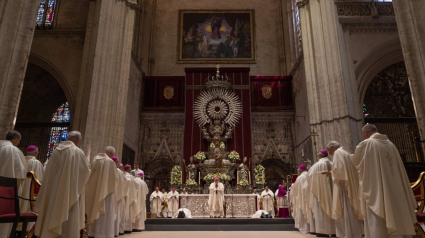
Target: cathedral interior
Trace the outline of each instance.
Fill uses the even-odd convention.
[[[203,184],[202,178],[208,174],[207,168],[190,171],[192,163],[199,168],[203,160],[195,156],[200,151],[213,160],[213,148],[220,148],[224,157],[235,151],[241,157],[233,162],[246,165],[250,185],[255,186],[254,171],[259,164],[265,169],[265,180],[274,191],[282,180],[295,173],[298,165],[315,162],[317,152],[325,147],[328,141],[335,140],[352,153],[362,139],[361,128],[365,123],[374,123],[398,148],[412,183],[425,168],[424,147],[424,65],[417,60],[424,52],[424,36],[419,33],[424,27],[402,19],[419,16],[403,14],[413,6],[399,2],[371,0],[237,0],[196,1],[190,0],[112,0],[108,1],[66,0],[22,1],[22,6],[10,6],[1,14],[0,41],[7,42],[0,47],[6,67],[1,70],[0,133],[2,137],[13,128],[23,134],[19,147],[23,150],[29,145],[36,145],[40,150],[39,160],[44,163],[61,140],[66,140],[68,131],[77,130],[83,134],[82,148],[89,159],[109,145],[117,147],[117,154],[123,164],[139,163],[150,189],[157,186],[169,190],[173,166],[180,165],[182,184],[190,180]],[[240,170],[233,167],[230,184],[236,185]],[[17,19],[10,14],[23,16]]]

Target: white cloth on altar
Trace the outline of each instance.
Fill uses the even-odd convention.
[[[371,214],[375,214],[384,220],[389,235],[415,235],[415,230],[413,225],[417,221],[414,210],[417,206],[402,160],[398,151],[394,144],[390,141],[386,135],[375,133],[370,138],[363,141],[357,146],[354,154],[351,158],[359,173],[360,185],[360,202],[362,214],[365,220],[371,220],[367,216]],[[365,231],[370,230],[373,238],[379,237],[373,234],[373,230],[378,230],[371,227],[367,227],[369,223],[365,223]],[[368,207],[373,213],[367,213]]]
[[[82,150],[77,147],[72,141],[62,141],[51,155],[49,163],[46,167],[42,185],[35,204],[34,211],[38,213],[35,231],[35,236],[46,238],[53,238],[62,235],[65,237],[76,237],[71,234],[77,233],[85,227],[85,199],[84,188],[90,174],[88,161]]]
[[[119,180],[119,175],[116,166],[115,162],[111,159],[104,153],[99,153],[93,160],[91,166],[90,164],[91,173],[86,185],[86,204],[87,224],[89,225],[94,224],[94,222],[107,212],[112,212],[112,217],[115,217],[116,213],[116,209],[115,208],[116,204],[115,199],[111,199],[108,201],[114,202],[112,205],[112,210],[106,209],[106,207],[110,208],[111,206],[110,204],[106,204],[106,197],[110,195],[115,192],[116,186]],[[109,224],[99,224],[100,220],[97,225],[101,227],[105,226],[113,227]],[[107,221],[104,218],[103,221]],[[112,196],[115,198],[115,195]]]
[[[102,238],[110,238],[114,237],[114,225],[115,211],[114,213],[116,201],[115,200],[115,194],[113,193],[109,193],[104,200],[104,208],[105,210],[103,214],[99,216],[99,218],[95,219],[93,224],[88,224],[87,230],[88,234],[89,237]],[[94,158],[93,162],[96,160]]]
[[[150,199],[151,209],[151,213],[156,214],[157,214],[158,217],[162,209],[162,203],[164,200],[164,198],[161,192],[159,191],[155,191],[151,194]]]
[[[219,181],[216,188],[215,182],[214,182],[210,184],[209,189],[209,197],[208,204],[211,217],[212,216],[224,216],[224,210],[223,206],[224,202],[224,185],[221,183]]]
[[[134,223],[133,224],[133,229],[140,230],[144,230],[145,228],[146,214],[146,197],[149,192],[149,190],[147,184],[139,177],[137,177],[135,181],[139,183],[138,197],[137,201],[137,205],[139,213],[137,215]]]
[[[169,217],[173,217],[174,216],[174,212],[175,214],[179,208],[179,194],[176,190],[173,194],[173,191],[172,191],[168,193],[168,215]]]
[[[18,179],[18,196],[22,196],[24,191],[23,186],[24,180],[26,179],[27,167],[27,163],[25,158],[21,150],[14,146],[11,141],[7,140],[0,140],[0,155],[2,166],[0,166],[0,176],[5,177]],[[4,223],[0,225],[0,238],[8,238],[13,224]],[[22,210],[23,204],[28,203],[27,201],[21,199],[20,204],[21,212]]]
[[[268,213],[272,215],[272,217],[275,217],[274,204],[274,193],[270,190],[266,191],[265,189],[261,194],[262,200],[263,210],[267,211]]]

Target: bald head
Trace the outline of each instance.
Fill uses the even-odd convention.
[[[80,143],[82,136],[80,132],[78,131],[72,131],[68,133],[67,140],[71,141],[77,146],[81,145],[80,144]]]
[[[369,138],[374,134],[378,132],[378,130],[376,126],[372,124],[367,123],[362,129],[364,139],[368,139]]]

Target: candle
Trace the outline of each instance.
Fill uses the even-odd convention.
[[[199,171],[198,182],[199,186],[200,184],[200,182],[201,176]]]
[[[239,171],[237,171],[237,185],[239,182]]]
[[[188,178],[189,182],[191,177],[190,176],[190,172],[189,170]]]
[[[302,157],[304,157],[304,150],[302,148]]]
[[[182,170],[181,172],[181,186],[182,184]]]
[[[247,174],[249,175],[249,183],[251,186],[251,175],[250,174],[252,173]]]

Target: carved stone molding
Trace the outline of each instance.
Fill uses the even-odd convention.
[[[78,36],[83,36],[84,38],[86,30],[84,29],[36,29],[34,33],[35,38],[36,37],[38,36],[59,37]]]
[[[309,4],[309,0],[300,0],[296,2],[298,3],[297,4],[298,8],[302,8]]]
[[[341,26],[343,26],[343,30],[346,31],[348,30],[350,34],[355,33],[375,33],[394,32],[398,32],[397,25],[396,23],[345,23]]]
[[[337,3],[337,10],[338,16],[370,16],[376,18],[380,16],[394,16],[394,9],[392,5],[392,3],[379,3],[373,2],[375,3],[364,2],[360,3],[356,2],[352,2],[348,3],[344,2],[341,2]]]

